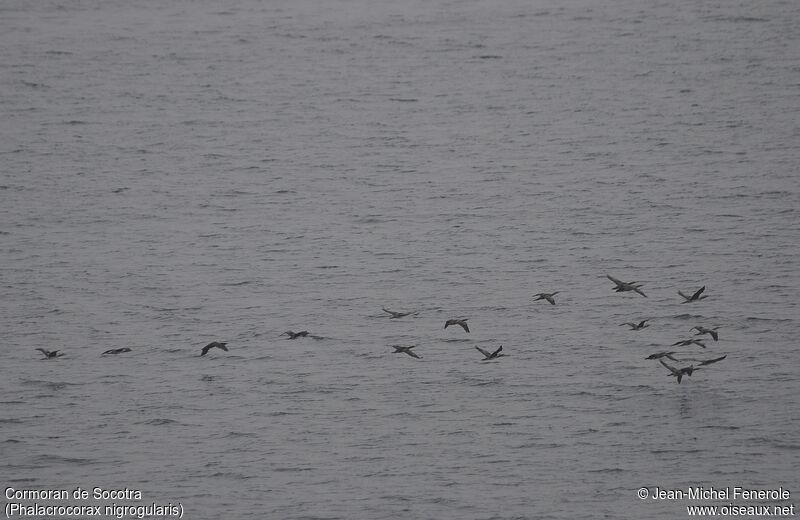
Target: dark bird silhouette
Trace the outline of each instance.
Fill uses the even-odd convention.
[[[533,296],[537,297],[532,301],[547,300],[551,305],[555,305],[555,303],[554,296],[560,292],[558,291],[554,291],[556,292],[548,293],[539,293]]]
[[[112,349],[108,350],[102,353],[102,355],[114,355],[122,353],[131,352],[132,349],[127,347],[122,347],[124,348]]]
[[[714,341],[718,341],[718,333],[716,332],[719,327],[708,328],[701,326],[696,326],[689,330],[695,330],[697,331],[695,335],[699,335],[708,334],[712,337]]]
[[[304,337],[308,336],[309,332],[307,331],[294,332],[290,330],[289,330],[285,332],[280,335],[287,335],[289,340],[293,340],[298,338],[299,337]]]
[[[421,357],[411,350],[417,346],[415,345],[407,346],[393,345],[391,346],[396,350],[392,353],[404,353],[408,355],[417,359],[421,359]]]
[[[216,347],[227,352],[228,348],[226,347],[227,343],[225,342],[220,342],[214,341],[202,348],[201,353],[201,357],[207,354],[209,350]]]
[[[382,308],[383,311],[389,314],[390,314],[390,318],[393,319],[404,317],[410,315],[414,315],[418,314],[418,311],[402,312],[389,310],[385,308]]]
[[[679,290],[677,293],[684,298],[684,301],[680,303],[686,303],[698,301],[703,299],[707,297],[707,295],[701,295],[707,287],[703,286],[690,296],[688,296]]]
[[[641,291],[642,284],[638,284],[636,281],[628,282],[624,282],[609,275],[605,276],[615,284],[614,290],[617,292],[625,292],[632,291],[637,293],[644,297],[647,297],[646,294]]]
[[[651,321],[648,319],[646,319],[639,322],[640,323],[628,322],[620,324],[620,326],[627,325],[630,327],[630,330],[640,330],[644,328],[649,326],[648,321]]]
[[[491,353],[481,348],[476,346],[475,348],[484,355],[483,361],[495,359],[505,355],[502,352],[503,347],[501,346]]]
[[[661,359],[658,361],[670,371],[672,376],[676,377],[679,385],[683,376],[684,375],[691,376],[694,370],[696,370],[694,366],[685,367],[678,369],[669,365]]]
[[[659,359],[663,357],[666,357],[676,362],[679,362],[679,360],[671,356],[676,353],[673,351],[670,351],[666,352],[661,352],[649,355],[649,356],[644,359]]]
[[[448,319],[445,324],[444,328],[445,330],[448,326],[455,325],[459,325],[468,333],[470,332],[469,328],[467,324],[468,318],[462,319]]]
[[[45,357],[41,359],[52,359],[60,357],[66,355],[58,350],[50,351],[43,348],[37,348],[36,350],[40,351],[44,356]]]
[[[703,348],[706,348],[706,346],[701,340],[693,339],[688,339],[684,340],[681,340],[674,343],[673,346],[689,346],[693,344],[697,345]]]

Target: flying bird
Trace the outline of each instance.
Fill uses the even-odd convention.
[[[707,297],[709,295],[701,295],[707,287],[703,286],[690,296],[688,296],[679,290],[677,293],[685,299],[682,303],[687,303],[701,300]]]
[[[41,351],[44,356],[45,357],[41,359],[52,359],[66,355],[58,350],[50,351],[43,348],[37,348],[36,350]]]
[[[287,335],[288,337],[287,339],[293,340],[298,338],[299,337],[305,337],[309,335],[308,331],[292,332],[294,331],[289,330],[285,332],[280,335]]]
[[[216,347],[227,352],[228,348],[226,347],[227,343],[225,342],[220,342],[214,341],[202,348],[201,352],[201,356],[205,356],[209,350]]]
[[[695,330],[697,331],[695,335],[699,335],[708,334],[712,337],[714,341],[718,341],[718,333],[716,332],[719,327],[707,328],[703,326],[696,326],[689,330]]]
[[[640,323],[628,322],[620,324],[620,326],[627,325],[630,327],[630,330],[640,330],[650,325],[645,322],[650,321],[649,319],[646,319],[639,322]]]
[[[638,284],[636,281],[628,282],[624,282],[613,277],[609,275],[605,276],[615,284],[615,288],[613,289],[617,292],[625,292],[632,291],[637,293],[644,297],[647,297],[646,294],[641,291],[642,284]]]
[[[382,308],[383,311],[389,314],[390,314],[390,318],[393,319],[399,318],[410,315],[416,315],[420,311],[402,312],[389,310],[385,308]]]
[[[694,366],[685,367],[678,369],[669,365],[661,359],[658,361],[672,373],[669,375],[676,377],[679,385],[683,376],[684,375],[691,376],[694,370],[696,370]]]
[[[554,291],[556,292],[548,293],[540,293],[533,295],[536,297],[533,301],[545,300],[549,302],[551,305],[555,305],[555,303],[554,296],[560,292],[558,291]]]
[[[445,324],[444,328],[445,330],[448,326],[455,325],[459,325],[468,333],[470,332],[469,328],[467,324],[468,318],[462,319],[448,319]]]
[[[406,346],[394,345],[390,345],[395,349],[393,353],[404,353],[408,355],[417,359],[421,359],[422,358],[410,349],[416,348],[416,345]]]
[[[502,352],[503,347],[501,346],[493,352],[488,352],[488,351],[476,346],[475,348],[484,355],[483,361],[495,359],[505,355]]]

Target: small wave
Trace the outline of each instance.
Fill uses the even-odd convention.
[[[708,20],[721,22],[732,23],[740,23],[763,22],[767,22],[770,20],[767,18],[748,16],[714,16],[708,18]]]
[[[700,453],[704,451],[696,448],[694,449],[689,449],[677,448],[675,449],[657,449],[649,451],[653,454],[664,454],[679,453],[683,454]]]
[[[53,381],[31,380],[25,380],[21,382],[22,385],[33,386],[37,386],[46,388],[50,390],[61,390],[69,386],[80,386],[86,383],[77,383],[63,382]]]
[[[705,317],[702,315],[696,315],[686,313],[672,316],[673,319],[677,319],[686,320],[690,319],[693,320],[699,319],[703,319]]]
[[[209,476],[215,478],[223,477],[226,478],[230,478],[240,480],[248,479],[254,476],[245,475],[240,473],[230,472],[217,472]]]
[[[361,224],[380,224],[385,223],[390,221],[381,217],[373,216],[366,216],[368,217],[363,217],[356,220],[356,223]],[[387,253],[383,253],[384,255]]]
[[[35,457],[34,460],[38,463],[40,462],[46,464],[65,464],[86,465],[97,464],[99,461],[84,458],[74,457],[67,457],[58,455],[44,454]]]
[[[165,418],[157,418],[135,423],[138,424],[142,424],[147,425],[158,426],[174,424],[182,424],[179,422],[171,419]]]
[[[273,357],[269,355],[264,355],[257,357],[253,358],[253,361],[264,360],[269,360],[273,359]],[[267,384],[269,383],[268,381]]]
[[[710,429],[731,430],[738,430],[742,427],[730,425],[703,425],[705,426],[700,426],[697,428],[704,429]]]
[[[774,447],[778,449],[796,450],[800,450],[800,444],[790,444],[778,443],[774,443],[773,446]]]
[[[494,385],[502,383],[502,380],[492,380],[490,381],[479,381],[471,383],[470,382],[470,386],[478,386],[476,387],[489,386]]]
[[[224,437],[229,438],[250,437],[258,437],[258,435],[254,433],[240,432],[231,431]]]
[[[744,321],[761,322],[792,322],[793,320],[789,318],[770,318],[750,317],[746,317]]]
[[[268,414],[267,415],[267,416],[272,417],[289,416],[294,415],[298,415],[298,412],[275,411]]]

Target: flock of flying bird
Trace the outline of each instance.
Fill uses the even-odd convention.
[[[658,360],[663,366],[669,370],[669,375],[675,377],[680,384],[684,375],[691,376],[694,371],[700,368],[724,360],[728,355],[709,359],[679,359],[675,357],[676,351],[662,351],[648,356],[646,359]],[[648,297],[641,289],[643,285],[637,281],[625,282],[608,275],[605,276],[615,284],[613,290],[617,292],[634,292],[644,297]],[[707,297],[704,293],[705,285],[688,296],[681,291],[677,293],[685,299],[681,303],[687,303],[699,301]],[[491,352],[479,347],[475,347],[484,357],[483,361],[494,360],[504,356],[502,344],[495,350]],[[718,327],[709,328],[699,325],[689,330],[696,331],[695,336],[708,334],[714,341],[718,341],[719,336],[717,331]],[[393,353],[403,353],[418,359],[422,358],[413,350],[417,345],[404,346],[399,345],[390,345],[395,349]],[[545,300],[552,305],[556,305],[555,297],[559,291],[548,293],[543,292],[534,295],[533,301]],[[696,337],[675,342],[673,346],[688,346],[695,345],[702,348],[706,348],[705,343]],[[470,332],[467,322],[468,318],[447,319],[444,328],[453,325],[461,326],[466,333]],[[628,325],[630,330],[639,331],[649,326],[648,319],[637,322],[627,322],[619,325]],[[416,315],[418,311],[410,312],[400,312],[382,308],[392,318],[400,318],[410,315]],[[678,363],[687,361],[698,362],[697,366],[693,365],[677,368],[665,362],[663,357]]]
[[[720,357],[702,360],[698,359],[679,359],[673,356],[677,351],[663,351],[646,356],[648,360],[657,360],[670,371],[670,376],[676,377],[678,383],[680,384],[684,375],[691,376],[694,371],[702,367],[721,361],[727,357],[727,354]],[[623,282],[609,275],[605,275],[615,284],[615,292],[635,291],[642,296],[647,297],[641,290],[642,285],[635,282]],[[689,297],[680,290],[676,292],[683,298],[682,304],[700,301],[709,295],[703,294],[706,286],[702,286]],[[714,341],[718,341],[719,337],[717,330],[719,327],[708,328],[698,324],[690,329],[696,331],[695,336],[708,334]],[[672,346],[681,346],[685,347],[693,345],[706,348],[705,343],[696,337],[675,342]],[[620,324],[620,326],[627,325],[632,330],[638,331],[648,327],[649,318],[638,322],[628,322]],[[691,365],[679,368],[666,363],[663,358],[667,358],[677,363],[688,361],[698,362],[697,366]],[[553,300],[548,299],[552,305]]]
[[[647,360],[658,360],[680,384],[684,375],[690,376],[701,367],[707,366],[725,359],[726,355],[709,359],[681,359],[674,357],[677,351],[663,351],[646,356]],[[644,297],[648,297],[641,289],[643,285],[637,281],[625,282],[608,275],[605,276],[615,284],[614,292],[634,292]],[[680,291],[677,293],[684,299],[683,304],[700,301],[707,298],[704,285],[689,296]],[[708,335],[716,342],[719,338],[717,327],[709,328],[699,325],[689,329],[695,331],[695,336]],[[502,345],[490,352],[480,347],[475,347],[484,357],[482,361],[497,360],[504,355]],[[459,326],[469,334],[468,318],[452,318],[445,321],[444,330],[451,326]],[[199,356],[205,356],[211,349],[216,348],[228,352],[227,342],[213,341],[202,348]],[[706,349],[705,343],[696,337],[675,342],[672,346],[688,347],[694,345]],[[308,337],[318,339],[323,338],[311,334],[305,330],[297,332],[289,330],[280,335],[286,335],[289,340]],[[412,350],[417,346],[390,345],[395,349],[393,353],[403,353],[417,359],[422,357]],[[544,300],[556,306],[555,297],[560,291],[550,293],[539,293],[534,295],[534,301]],[[385,308],[381,308],[390,318],[395,319],[418,314],[418,311],[403,312],[390,310]],[[619,325],[627,325],[631,331],[639,331],[649,326],[647,318],[638,322],[627,322]],[[43,359],[54,359],[65,355],[59,350],[50,351],[43,348],[36,348],[44,355]],[[129,347],[105,350],[101,355],[116,355],[132,351]],[[693,364],[678,368],[665,362],[664,357],[676,363],[691,362],[698,362],[697,367]]]

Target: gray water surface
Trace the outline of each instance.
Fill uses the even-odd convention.
[[[690,504],[792,504],[800,492],[798,258],[800,254],[800,2],[442,0],[428,1],[159,2],[86,0],[77,3],[6,1],[0,7],[0,324],[4,337],[0,406],[0,484],[17,489],[127,488],[141,490],[143,503],[182,503],[187,518],[351,519],[684,518]],[[641,487],[789,489],[793,498],[783,502],[639,500]],[[728,357],[676,383],[659,363],[643,359],[686,337],[694,325],[720,326],[720,341],[676,349],[685,357]],[[606,274],[642,283],[648,297],[614,292]],[[493,349],[502,344],[507,357],[485,364],[474,347]],[[691,292],[704,285],[708,299],[684,305],[675,291]],[[198,356],[202,345],[226,340],[231,351]],[[416,344],[421,360],[392,352],[391,344]],[[322,339],[285,340],[286,329],[308,330]],[[451,317],[468,317],[471,333],[442,325]],[[558,290],[557,305],[532,301],[531,294]],[[652,326],[635,333],[618,324],[647,318]],[[36,347],[65,352],[60,359],[40,361]],[[420,312],[392,320],[380,308]],[[123,346],[133,352],[103,358],[102,351]]]

